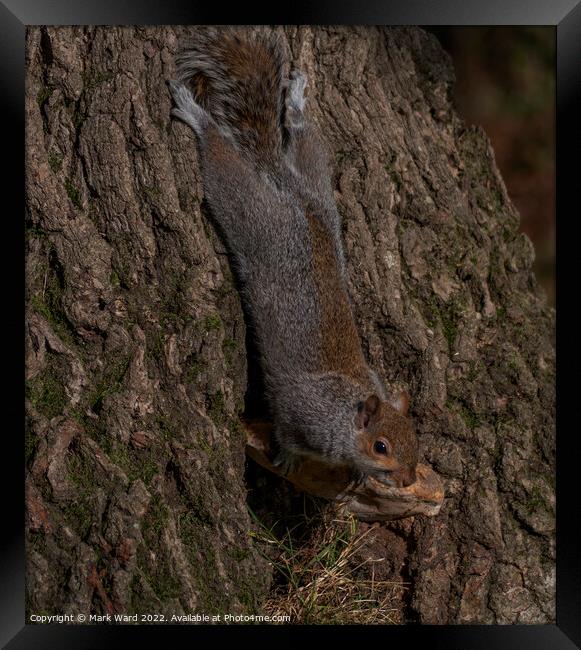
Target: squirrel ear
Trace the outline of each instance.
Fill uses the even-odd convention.
[[[367,398],[365,402],[359,402],[358,409],[357,424],[362,428],[366,428],[372,418],[378,414],[380,407],[380,398],[374,394]]]
[[[389,404],[399,413],[403,416],[406,416],[408,412],[410,403],[410,397],[407,391],[402,391],[392,396],[389,400]]]

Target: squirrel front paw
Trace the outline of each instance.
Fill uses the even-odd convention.
[[[350,468],[349,482],[340,493],[336,494],[334,498],[337,501],[345,501],[353,498],[353,492],[357,490],[359,487],[363,486],[367,475],[355,468]]]
[[[351,476],[352,488],[356,488],[360,486],[365,482],[367,475],[359,470],[352,467],[351,472]]]
[[[273,465],[278,468],[283,476],[287,476],[292,473],[296,472],[301,461],[297,455],[287,452],[280,451],[275,457],[273,461]]]
[[[170,114],[187,124],[200,136],[211,121],[210,115],[196,102],[191,92],[187,86],[179,81],[169,80],[167,83],[172,97],[176,107],[172,109]]]

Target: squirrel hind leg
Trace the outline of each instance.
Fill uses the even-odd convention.
[[[168,85],[175,107],[171,111],[171,115],[182,121],[192,128],[196,134],[202,135],[212,120],[210,116],[195,100],[191,92],[187,86],[179,81],[169,80]]]
[[[307,85],[307,78],[305,74],[298,70],[293,70],[290,74],[290,78],[283,83],[287,89],[286,100],[287,115],[292,126],[297,126],[302,120],[306,99],[304,92]]]

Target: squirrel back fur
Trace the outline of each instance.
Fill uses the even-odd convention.
[[[300,457],[316,457],[331,465],[349,465],[357,476],[372,474],[402,486],[414,481],[418,454],[417,439],[407,416],[407,399],[397,396],[388,397],[378,377],[365,361],[349,298],[339,215],[336,208],[325,148],[316,128],[304,115],[306,76],[295,70],[283,78],[286,63],[280,38],[272,32],[246,33],[230,28],[204,30],[177,59],[179,82],[169,82],[176,107],[171,112],[197,133],[204,190],[212,215],[223,236],[242,286],[241,292],[255,333],[274,423],[274,440],[279,446],[278,462],[289,472]]]

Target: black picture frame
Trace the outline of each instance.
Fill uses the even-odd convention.
[[[8,650],[24,648],[108,648],[142,639],[168,647],[189,641],[219,643],[234,633],[237,644],[249,640],[247,635],[259,632],[263,642],[295,644],[306,632],[312,641],[328,641],[329,628],[158,626],[108,626],[24,625],[24,454],[21,434],[23,418],[20,384],[12,379],[22,373],[22,329],[24,273],[18,242],[23,243],[23,227],[17,215],[24,203],[24,59],[25,29],[27,25],[117,24],[322,24],[451,25],[548,25],[556,27],[556,161],[556,214],[560,216],[557,231],[558,270],[557,293],[559,341],[565,324],[574,317],[559,277],[566,278],[578,271],[565,267],[576,259],[563,254],[568,221],[576,221],[576,189],[581,143],[579,123],[581,112],[581,0],[490,0],[486,3],[473,0],[376,0],[355,4],[345,0],[313,4],[304,1],[258,12],[244,3],[232,12],[191,0],[156,2],[149,0],[97,0],[74,3],[67,0],[5,0],[0,3],[0,72],[3,119],[3,157],[6,167],[2,177],[2,198],[4,206],[3,291],[14,297],[14,308],[7,308],[3,320],[6,328],[5,348],[14,361],[13,373],[6,374],[16,394],[5,399],[3,411],[5,425],[2,446],[7,487],[3,493],[4,547],[0,560],[1,581],[0,640]],[[581,565],[576,538],[578,502],[574,491],[576,430],[565,424],[573,421],[576,382],[568,381],[558,372],[557,499],[557,625],[519,626],[395,626],[375,628],[341,627],[341,635],[347,643],[428,643],[430,648],[528,648],[573,648],[581,646]]]

